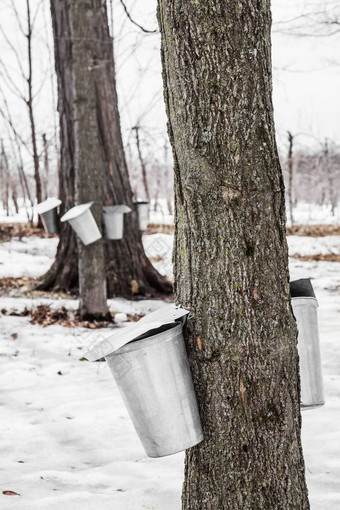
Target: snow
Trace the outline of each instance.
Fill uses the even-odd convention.
[[[5,277],[39,276],[45,273],[51,265],[54,259],[59,238],[41,238],[33,236],[31,237],[24,237],[20,240],[15,238],[8,242],[4,242],[0,244],[0,278]]]
[[[81,359],[89,346],[110,334],[110,328],[91,330],[80,328],[67,328],[57,325],[45,327],[29,324],[29,317],[6,316],[0,317],[0,421],[1,425],[0,464],[0,509],[5,510],[72,510],[76,509],[89,510],[135,510],[139,509],[180,510],[180,499],[183,476],[184,453],[158,459],[147,458],[131,423],[114,381],[106,363],[90,363]],[[318,310],[326,403],[324,407],[302,413],[302,434],[307,478],[312,510],[338,510],[340,506],[340,374],[339,370],[340,350],[339,333],[340,311],[340,263],[332,262],[302,261],[290,258],[291,279],[311,277],[320,306]],[[32,237],[0,244],[0,277],[42,274],[52,262],[58,239],[40,239]],[[306,254],[335,252],[340,253],[340,237],[309,238],[290,236],[288,240],[290,253]],[[0,309],[21,310],[46,303],[53,308],[64,306],[70,309],[77,309],[77,300],[42,297],[30,299],[25,297],[1,296]],[[162,300],[130,301],[121,298],[109,300],[110,310],[123,314],[144,314],[165,306]],[[154,251],[153,256],[169,263],[173,236],[157,234],[144,237],[144,245],[148,253]],[[21,496],[8,496],[1,493],[7,490],[16,491]]]
[[[296,224],[308,225],[317,224],[339,224],[340,220],[340,206],[336,207],[334,215],[332,215],[331,206],[327,204],[320,205],[312,203],[302,202],[298,202],[297,206],[294,207],[293,212],[293,216]],[[289,220],[286,224],[290,225]],[[289,215],[287,211],[287,216],[289,219]]]

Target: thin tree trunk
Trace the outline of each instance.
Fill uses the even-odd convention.
[[[1,141],[1,161],[3,181],[3,191],[4,209],[6,209],[6,215],[10,217],[10,210],[9,203],[10,195],[9,191],[10,185],[10,175],[8,161],[7,156],[4,145],[2,139]]]
[[[48,144],[45,132],[42,136],[43,145],[44,153],[44,190],[45,198],[49,197],[49,161],[48,148]]]
[[[18,197],[17,191],[17,187],[16,176],[14,176],[11,182],[12,198],[16,214],[19,214]]]
[[[289,144],[288,153],[288,167],[289,177],[288,188],[289,208],[289,212],[291,225],[295,224],[294,223],[293,212],[293,146],[294,138],[292,134],[288,131],[288,140]]]
[[[28,221],[33,222],[33,212],[34,202],[32,198],[30,190],[25,172],[24,172],[21,154],[19,154],[20,161],[18,167],[19,178],[23,192],[23,194],[25,202],[26,213],[28,218]],[[31,211],[29,214],[26,204],[26,193],[29,200],[31,209]]]
[[[144,185],[145,197],[148,202],[150,202],[150,195],[147,177],[145,163],[143,158],[142,155],[140,144],[139,130],[139,126],[135,126],[131,129],[135,130],[136,140],[136,144],[137,148],[138,156],[141,166],[143,185]]]
[[[32,220],[31,219],[30,213],[28,209],[26,199],[27,201],[27,193],[24,180],[21,172],[20,165],[18,165],[18,169],[19,181],[21,189],[23,200],[23,202],[25,209],[28,222]],[[33,205],[31,202],[31,210],[33,210]]]
[[[171,292],[172,288],[171,284],[155,270],[145,255],[141,240],[137,215],[134,209],[121,135],[116,88],[113,49],[113,42],[108,30],[106,4],[100,0],[93,0],[93,10],[97,15],[93,18],[95,34],[93,43],[98,129],[101,145],[103,176],[103,203],[107,205],[123,203],[131,207],[132,213],[125,215],[124,226],[124,238],[120,241],[106,242],[107,278],[107,288],[108,296],[118,295],[130,298],[136,295],[154,295]],[[72,72],[72,50],[68,6],[65,0],[51,0],[51,7],[55,47],[55,59],[58,82],[58,107],[60,115],[61,161],[60,197],[66,210],[74,203],[74,140],[72,108],[73,96],[70,79]],[[64,225],[61,230],[60,241],[55,262],[42,280],[38,288],[46,290],[69,290],[77,285],[78,277],[74,237],[69,228]],[[67,268],[65,275],[65,264]]]
[[[328,180],[329,199],[331,207],[331,212],[334,217],[335,215],[336,201],[337,203],[334,187],[334,180],[332,171],[329,159],[329,154],[328,141],[326,138],[324,148],[324,164],[326,172],[327,182]]]
[[[271,93],[270,2],[215,0],[183,2],[176,0],[159,0],[159,21],[162,37],[163,72],[169,132],[174,158],[176,210],[174,260],[176,302],[193,308],[194,318],[188,322],[185,334],[204,433],[204,441],[187,452],[182,500],[183,510],[305,510],[309,508],[300,435],[301,426],[296,325],[290,308],[288,258],[285,230],[284,186],[275,140]]]
[[[37,149],[35,121],[33,107],[33,94],[32,75],[33,71],[32,64],[32,28],[30,8],[30,0],[26,0],[27,18],[27,33],[26,35],[27,39],[28,61],[28,78],[27,76],[28,94],[27,105],[29,114],[29,118],[31,130],[31,135],[33,155],[34,171],[34,175],[36,187],[36,197],[39,204],[42,200],[41,182],[39,170],[39,158]],[[42,223],[39,215],[38,226],[42,228]]]

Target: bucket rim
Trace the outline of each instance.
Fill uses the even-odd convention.
[[[78,217],[85,213],[94,203],[94,201],[93,201],[86,203],[77,205],[68,210],[61,218],[60,221],[62,222],[69,221]]]
[[[119,214],[125,214],[131,212],[132,210],[130,207],[124,204],[116,204],[118,205],[103,206],[103,211],[104,215]]]
[[[62,202],[61,200],[55,197],[52,197],[48,198],[44,201],[36,205],[35,209],[38,214],[43,214],[53,209],[58,207]]]
[[[139,350],[150,347],[155,344],[166,342],[177,337],[182,334],[182,324],[178,322],[174,322],[172,323],[166,324],[152,330],[148,331],[139,337],[135,338],[118,349],[105,357],[106,358],[117,355],[121,355],[134,351]],[[162,328],[166,328],[162,332]],[[155,332],[160,329],[161,331]],[[149,332],[151,334],[149,337]]]
[[[300,407],[302,411],[313,409],[315,409],[324,406],[326,403],[324,399],[323,401],[311,403],[310,404],[302,403],[301,401],[300,406]]]
[[[149,331],[156,329],[164,325],[176,322],[184,319],[185,316],[189,314],[189,309],[172,304],[160,308],[146,315],[138,321],[129,325],[128,327],[118,328],[113,331],[110,336],[91,346],[87,352],[83,355],[90,361],[93,362],[105,357],[110,354],[119,349],[124,345],[128,343]]]
[[[294,303],[294,306],[301,306],[307,304],[307,303],[317,307],[319,306],[317,299],[314,297],[310,297],[304,296],[306,297],[293,297],[291,298],[291,302]]]

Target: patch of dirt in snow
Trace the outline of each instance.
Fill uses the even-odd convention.
[[[340,225],[329,225],[325,224],[325,225],[319,224],[321,225],[295,225],[286,227],[286,232],[288,236],[293,235],[311,237],[321,237],[333,235],[340,235]]]
[[[146,230],[143,234],[149,235],[158,233],[169,234],[173,234],[174,232],[174,224],[167,224],[149,223]]]
[[[44,229],[36,228],[36,226],[29,223],[0,223],[0,242],[10,241],[14,237],[18,237],[19,239],[30,236],[35,236],[43,238],[47,238],[58,237],[58,234],[47,234]]]
[[[115,326],[115,313],[110,313],[112,319],[103,321],[97,320],[91,321],[85,320],[81,320],[77,312],[73,310],[69,310],[64,307],[57,309],[53,309],[48,306],[43,304],[31,309],[25,307],[23,311],[14,310],[8,311],[4,308],[0,311],[3,316],[9,315],[8,316],[22,317],[31,316],[30,323],[31,324],[39,325],[45,327],[52,325],[57,324],[67,328],[74,328],[79,327],[91,329],[95,329],[109,327],[111,328]],[[128,322],[137,322],[142,316],[138,314],[126,316]]]
[[[298,253],[294,254],[290,255],[290,257],[304,261],[317,261],[336,262],[340,262],[340,254],[333,253],[321,254],[322,253],[310,255],[302,255]]]

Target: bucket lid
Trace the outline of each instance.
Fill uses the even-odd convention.
[[[292,298],[299,297],[311,297],[316,298],[313,287],[309,278],[305,278],[301,279],[290,282],[290,294]]]
[[[48,198],[44,201],[38,204],[35,208],[38,214],[42,214],[46,212],[59,206],[62,202],[60,199],[53,197],[49,197],[51,198]]]
[[[80,216],[92,206],[94,202],[93,201],[75,206],[68,211],[61,217],[60,221],[63,222],[68,221]]]
[[[107,206],[103,206],[103,212],[107,214],[115,214],[120,213],[122,214],[131,212],[131,208],[124,204],[117,204],[119,205]]]
[[[172,305],[160,309],[147,315],[138,321],[128,326],[117,329],[114,333],[91,348],[84,356],[86,358],[90,361],[95,361],[111,354],[126,344],[135,340],[149,331],[156,330],[166,324],[170,324],[189,314],[189,310]]]

